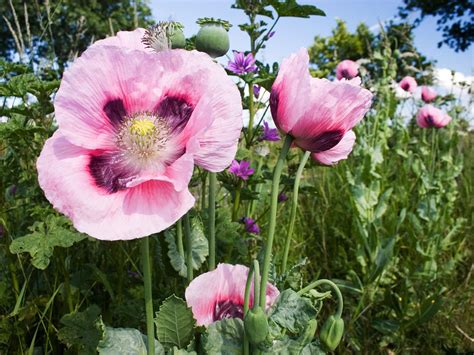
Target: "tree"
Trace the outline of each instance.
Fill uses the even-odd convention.
[[[0,40],[2,44],[0,48],[0,56],[13,59],[19,56],[33,62],[40,62],[41,58],[46,58],[57,64],[61,71],[65,64],[83,51],[94,41],[114,33],[119,30],[128,30],[141,26],[148,26],[151,22],[151,10],[143,0],[58,0],[42,1],[0,0],[0,6],[3,15],[0,21]]]
[[[397,81],[407,75],[415,76],[420,83],[430,83],[433,63],[420,53],[414,45],[413,26],[406,23],[389,23],[377,34],[372,33],[366,25],[362,23],[357,27],[354,33],[349,32],[344,21],[338,20],[336,28],[332,31],[332,35],[328,37],[315,36],[313,45],[309,48],[310,62],[314,65],[313,74],[318,77],[326,77],[334,74],[336,65],[341,61],[347,59],[365,61],[364,66],[372,77],[381,76],[383,69],[378,61],[371,60],[372,58],[382,52],[384,47],[388,46],[391,52],[397,54],[392,58],[396,60],[397,71],[395,77]]]
[[[442,31],[443,40],[438,43],[439,48],[443,43],[457,51],[466,51],[474,41],[474,2],[471,0],[437,0],[433,1],[419,0],[403,0],[405,7],[400,7],[399,11],[401,18],[407,18],[410,13],[415,12],[421,12],[421,16],[415,21],[415,25],[421,23],[424,18],[428,16],[433,16],[437,18],[438,31]]]

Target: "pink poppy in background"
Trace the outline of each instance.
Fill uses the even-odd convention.
[[[271,112],[277,127],[294,138],[294,144],[303,149],[312,152],[314,157],[324,164],[328,163],[332,164],[347,157],[349,153],[348,149],[351,135],[343,139],[364,116],[370,108],[372,101],[372,93],[360,86],[360,78],[333,82],[323,79],[312,78],[308,71],[309,57],[306,49],[302,49],[283,61],[278,75],[272,88],[270,99]]]
[[[422,87],[421,96],[422,100],[426,103],[429,103],[433,101],[437,96],[437,94],[435,90],[429,87],[425,86]]]
[[[450,122],[452,118],[450,116],[439,109],[431,105],[425,105],[418,112],[416,120],[418,125],[423,128],[441,128],[445,126]]]
[[[343,60],[337,65],[336,70],[336,77],[338,80],[345,79],[350,80],[354,78],[358,75],[358,71],[359,65],[355,62],[351,60]]]
[[[417,83],[415,79],[414,78],[410,76],[406,76],[400,81],[399,86],[405,91],[410,93],[414,93],[417,87]]]
[[[222,171],[230,164],[235,155],[242,125],[242,109],[238,89],[222,68],[205,54],[194,51],[174,50],[157,53],[148,51],[140,41],[143,29],[120,33],[116,36],[98,42],[83,53],[65,73],[55,100],[55,113],[59,128],[46,143],[37,162],[40,186],[53,206],[71,219],[76,229],[98,239],[110,240],[139,238],[164,230],[173,224],[193,206],[194,198],[187,189],[195,164],[212,172]]]
[[[243,318],[243,309],[245,288],[249,269],[245,266],[241,265],[219,264],[215,270],[202,274],[196,278],[190,283],[185,292],[185,298],[187,303],[192,309],[193,314],[198,326],[207,326],[216,321],[226,318]],[[268,282],[266,292],[266,310],[275,302],[279,294],[279,290]],[[253,283],[252,281],[249,306],[252,307],[253,303]]]

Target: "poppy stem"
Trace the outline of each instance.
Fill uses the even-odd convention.
[[[253,84],[249,82],[249,99],[248,103],[249,115],[249,121],[247,129],[247,138],[246,145],[248,149],[250,146],[253,135],[253,129],[255,112],[254,105],[253,88]]]
[[[337,317],[341,318],[343,309],[343,297],[341,292],[338,286],[333,282],[327,279],[322,279],[315,281],[304,288],[297,292],[298,295],[301,296],[318,286],[324,284],[328,285],[329,286],[335,291],[338,301],[338,306],[336,314]]]
[[[243,180],[241,179],[239,179],[238,184],[235,191],[234,201],[232,213],[232,221],[236,221],[238,216],[238,212],[240,204],[240,198]]]
[[[245,290],[244,297],[243,312],[244,316],[245,318],[245,316],[249,310],[250,297],[251,289],[251,283],[253,275],[253,267],[250,267],[248,272]],[[250,351],[250,346],[249,341],[244,328],[244,338],[243,351],[244,355],[249,355]]]
[[[186,254],[186,261],[187,277],[189,283],[193,280],[193,266],[192,243],[192,237],[189,217],[189,213],[188,213],[183,216],[184,221],[184,225]]]
[[[266,242],[260,290],[260,304],[263,309],[265,309],[266,299],[266,287],[268,280],[271,258],[273,242],[276,224],[277,207],[278,203],[279,185],[281,175],[287,155],[291,146],[293,139],[290,135],[286,135],[279,157],[274,169],[271,193],[270,218],[269,225],[268,237]]]
[[[310,156],[311,152],[306,151],[303,156],[301,160],[296,174],[294,183],[293,192],[292,206],[289,226],[288,229],[283,258],[282,265],[282,273],[284,274],[286,271],[287,264],[291,239],[293,234],[298,204],[298,195],[300,182],[303,170]]]
[[[184,259],[185,255],[184,253],[183,240],[183,234],[182,219],[179,219],[176,224],[177,245],[178,251],[180,256]]]
[[[254,298],[253,307],[254,309],[259,306],[260,296],[260,269],[258,260],[254,260],[253,262],[254,270]]]
[[[149,237],[141,238],[141,258],[143,271],[144,287],[144,293],[146,316],[147,339],[148,347],[148,355],[154,355],[155,351],[155,333],[153,317],[153,309],[152,286],[151,263],[150,259],[149,246]]]
[[[208,222],[209,244],[209,271],[214,270],[216,266],[216,252],[215,229],[215,203],[216,191],[217,177],[215,172],[209,172],[209,185],[208,208]]]

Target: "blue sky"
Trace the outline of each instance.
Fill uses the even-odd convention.
[[[354,30],[360,22],[364,22],[370,26],[376,26],[378,22],[393,18],[402,2],[401,0],[299,0],[299,3],[316,5],[326,12],[327,17],[312,17],[308,19],[282,18],[277,26],[277,33],[270,41],[260,58],[270,62],[281,60],[301,47],[308,47],[313,41],[315,35],[325,36],[330,34],[336,23],[336,17],[346,21],[350,30]],[[245,14],[239,10],[231,9],[232,0],[151,0],[151,7],[156,20],[163,20],[172,19],[183,23],[185,27],[185,35],[190,36],[198,32],[198,27],[195,23],[196,19],[202,17],[216,17],[228,20],[234,25],[230,31],[231,49],[244,50],[248,49],[248,36],[237,28],[237,25],[245,22]],[[468,75],[472,74],[474,70],[474,47],[463,53],[457,53],[446,46],[438,48],[437,44],[441,39],[441,34],[436,31],[436,21],[428,17],[415,31],[415,42],[419,50],[429,58],[437,61],[437,66],[441,68],[450,68]]]

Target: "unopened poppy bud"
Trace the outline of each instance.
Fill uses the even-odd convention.
[[[340,342],[344,333],[344,323],[342,319],[338,316],[331,315],[326,321],[323,325],[321,329],[320,336],[321,341],[332,351],[336,349]]]
[[[265,340],[269,332],[269,326],[266,314],[264,312],[261,307],[257,307],[248,311],[244,318],[244,322],[245,332],[251,344],[259,344]]]
[[[196,36],[196,40],[195,42],[197,50],[208,54],[214,58],[222,56],[226,54],[230,47],[228,32],[231,26],[229,22],[222,20],[210,18],[202,18],[197,21],[201,28]]]

